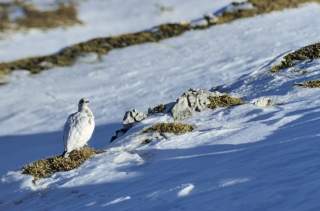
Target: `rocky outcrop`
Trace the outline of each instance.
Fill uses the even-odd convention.
[[[123,127],[115,132],[115,135],[112,136],[110,142],[112,142],[116,139],[120,137],[126,133],[129,129],[133,127],[135,123],[140,122],[146,118],[147,116],[145,113],[137,111],[138,110],[132,109],[134,110],[127,111],[124,116],[122,124],[123,124]]]
[[[223,93],[216,91],[210,91],[202,89],[190,89],[184,93],[174,102],[166,104],[161,104],[152,108],[148,108],[148,114],[141,112],[137,111],[134,109],[125,113],[123,120],[123,127],[116,131],[115,135],[111,138],[111,142],[123,135],[136,123],[140,122],[146,118],[151,115],[160,114],[171,114],[175,121],[180,121],[192,116],[193,112],[200,112],[206,109],[215,109],[219,107],[226,107],[244,104],[240,98],[230,96],[225,93]]]
[[[206,90],[198,89],[200,90],[189,89],[187,92],[183,93],[183,95],[177,99],[177,100],[174,106],[172,107],[171,112],[172,115],[175,120],[182,120],[192,116],[192,113],[196,111],[196,112],[200,112],[208,108],[208,106],[210,103],[209,97],[211,96],[215,96],[221,94],[218,92],[211,92]]]
[[[128,111],[126,112],[123,119],[123,125],[126,126],[126,127],[131,125],[137,122],[139,122],[146,118],[148,116],[145,113],[137,111],[138,110],[132,109],[134,110]]]

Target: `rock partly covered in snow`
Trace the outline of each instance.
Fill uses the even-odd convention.
[[[192,28],[204,28],[208,27],[209,23],[208,22],[205,18],[199,18],[201,19],[197,19],[190,22],[191,29]]]
[[[110,141],[112,142],[113,141],[119,137],[125,134],[130,128],[134,126],[134,124],[143,120],[148,116],[145,113],[137,111],[138,110],[133,109],[131,110],[126,112],[123,119],[123,126],[120,130],[119,128],[112,137]]]
[[[252,101],[252,105],[253,104],[259,107],[268,107],[273,105],[273,102],[271,98],[266,97],[262,97],[260,98],[255,99]]]
[[[145,113],[137,111],[138,110],[132,109],[134,110],[128,111],[126,112],[123,119],[123,124],[124,126],[128,126],[133,124],[137,122],[139,122],[145,119],[148,116]]]
[[[192,113],[196,111],[200,112],[208,108],[208,106],[210,103],[209,97],[212,96],[218,96],[223,95],[219,92],[211,92],[206,90],[200,89],[197,90],[191,89],[186,92],[180,97],[177,100],[175,104],[171,110],[172,115],[175,120],[182,120],[192,116]]]
[[[193,20],[190,23],[190,27],[194,29],[201,28],[205,28],[209,27],[209,26],[217,23],[218,22],[218,18],[215,14],[209,13],[206,14],[201,18]]]

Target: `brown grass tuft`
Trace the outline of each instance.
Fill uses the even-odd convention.
[[[61,155],[40,160],[34,162],[23,167],[22,172],[23,174],[27,174],[32,176],[36,179],[48,177],[57,172],[65,171],[69,171],[74,169],[78,167],[82,164],[87,160],[99,152],[94,149],[88,147],[84,147],[83,149],[77,150],[72,151],[69,155],[69,157],[65,158]]]
[[[0,31],[10,30],[14,30],[30,28],[39,28],[44,29],[53,28],[61,26],[65,27],[80,23],[77,17],[77,10],[73,4],[64,5],[64,4],[59,5],[57,9],[48,11],[42,11],[38,9],[30,3],[25,3],[21,1],[15,1],[10,3],[0,3]],[[24,16],[18,18],[10,21],[9,15],[11,8],[19,8],[24,14]]]
[[[305,88],[320,88],[320,80],[313,80],[311,81],[307,81],[303,83],[299,84],[295,84],[298,86]]]
[[[30,5],[24,7],[25,15],[27,15],[23,18],[18,19],[15,23],[16,24],[21,27],[26,28],[41,28],[45,29],[49,28],[53,28],[61,26],[70,26],[82,22],[78,20],[77,15],[77,11],[74,5],[60,5],[56,10],[48,11],[40,11],[38,10],[34,7]]]
[[[194,130],[194,127],[191,125],[179,123],[158,123],[146,129],[145,128],[144,133],[152,132],[167,133],[172,133],[176,135],[179,135],[190,132]]]
[[[273,69],[270,71],[275,73],[283,69],[291,67],[295,65],[295,63],[299,62],[300,61],[311,60],[320,58],[320,43],[316,43],[311,45],[306,46],[284,56],[283,61],[279,64],[271,68]]]
[[[232,97],[227,95],[224,95],[220,96],[211,96],[209,97],[210,103],[208,106],[208,108],[213,109],[215,109],[219,107],[227,107],[239,105],[243,104],[243,102],[240,98]]]

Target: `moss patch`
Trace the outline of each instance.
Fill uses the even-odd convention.
[[[272,67],[272,72],[277,72],[283,69],[288,68],[294,66],[297,62],[301,61],[317,59],[320,58],[320,43],[316,43],[316,44],[309,45],[305,47],[298,49],[298,50],[288,54],[285,56],[284,57],[280,64],[276,65],[277,66]]]
[[[194,127],[191,125],[179,123],[158,123],[146,129],[145,128],[144,133],[152,132],[167,133],[172,133],[176,135],[179,135],[190,132],[194,130]]]
[[[299,84],[295,84],[298,86],[305,88],[320,88],[320,80],[313,80],[311,81],[307,81],[303,83]]]
[[[65,158],[61,155],[41,160],[36,161],[23,167],[22,172],[23,174],[27,174],[32,176],[36,179],[48,177],[57,172],[65,171],[69,171],[78,167],[91,157],[99,152],[93,149],[88,147],[84,147],[83,149],[77,150],[72,151],[69,155],[69,157]]]
[[[215,109],[219,107],[227,107],[239,105],[243,104],[243,102],[240,98],[232,97],[227,95],[224,95],[220,96],[211,96],[209,97],[210,103],[208,106],[208,108],[213,109]]]
[[[250,3],[254,5],[255,8],[250,10],[241,10],[233,12],[225,12],[219,16],[217,20],[213,21],[207,16],[205,18],[208,23],[206,26],[197,27],[192,27],[189,22],[163,24],[155,27],[149,30],[110,37],[98,38],[70,46],[54,54],[45,56],[35,57],[13,61],[12,62],[0,63],[0,72],[7,74],[12,71],[21,69],[30,71],[32,73],[38,73],[44,70],[57,66],[68,66],[74,64],[77,58],[84,53],[96,53],[100,55],[106,54],[113,49],[121,48],[144,43],[153,42],[158,42],[164,39],[178,36],[187,31],[194,30],[199,30],[207,28],[213,25],[227,23],[240,18],[251,17],[257,15],[287,8],[297,7],[299,4],[309,2],[320,2],[320,0],[249,0]],[[68,20],[66,23],[73,23],[76,19],[76,12],[71,8],[64,6],[57,10],[57,15],[52,13],[45,15],[58,18],[33,18],[36,17],[42,17],[36,12],[29,12],[29,20],[19,20],[18,23],[28,26],[34,26],[41,27],[41,23],[36,22],[44,19],[47,23],[43,25],[55,26],[63,22],[63,18],[60,21],[58,17],[63,17]],[[53,23],[48,23],[48,21],[56,21]]]

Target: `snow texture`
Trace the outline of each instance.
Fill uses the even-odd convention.
[[[113,51],[92,64],[77,62],[74,66],[55,68],[37,75],[30,75],[24,72],[15,72],[10,83],[0,87],[1,104],[0,111],[0,210],[60,210],[154,210],[198,210],[245,211],[264,210],[300,211],[319,210],[320,159],[319,152],[319,132],[320,108],[319,89],[305,89],[293,85],[308,80],[314,80],[320,78],[320,61],[316,60],[300,63],[277,74],[272,74],[268,71],[285,53],[319,41],[320,27],[320,5],[309,4],[302,7],[239,20],[231,23],[212,27],[206,30],[188,32],[181,36],[161,42],[136,46]],[[146,14],[139,13],[137,1],[112,1],[103,8],[104,1],[85,1],[80,5],[81,17],[86,17],[87,25],[63,30],[58,29],[47,32],[33,31],[24,34],[16,34],[9,38],[0,41],[0,60],[9,60],[54,51],[73,42],[102,35],[115,34],[148,28],[158,22],[187,18],[199,13],[203,14],[212,4],[217,10],[229,4],[228,1],[186,1],[182,4],[177,1],[162,3],[174,7],[173,14],[167,10],[161,18],[151,1],[139,1]],[[173,101],[188,88],[210,89],[217,86],[219,91],[242,97],[247,103],[237,107],[202,111],[183,121],[196,126],[193,132],[177,136],[171,136],[146,144],[140,144],[145,140],[140,131],[158,122],[172,122],[173,118],[166,114],[153,115],[134,125],[127,133],[111,144],[108,141],[116,129],[120,128],[123,113],[133,107],[143,112],[150,106]],[[90,99],[97,126],[91,142],[94,147],[106,150],[84,163],[80,168],[67,172],[56,173],[52,177],[34,181],[32,177],[20,173],[19,168],[29,162],[60,153],[63,148],[62,127],[65,118],[74,108],[73,103],[84,95]],[[249,103],[263,97],[270,98],[276,104],[266,107],[260,107]],[[110,18],[107,25],[102,18],[95,22],[97,16],[103,14]],[[142,14],[134,18],[134,14]]]

